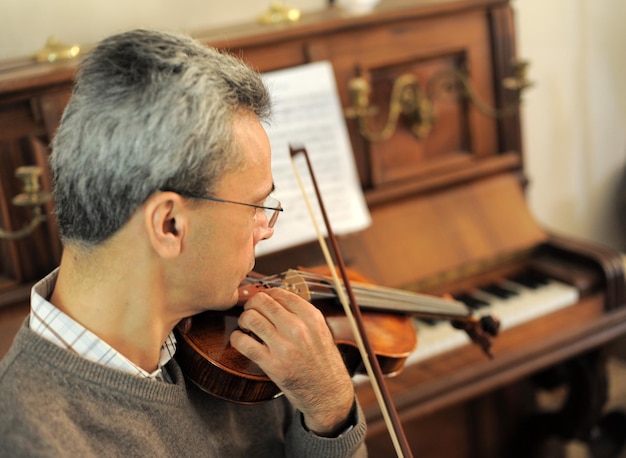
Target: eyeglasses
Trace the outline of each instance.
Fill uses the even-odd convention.
[[[271,196],[267,196],[262,206],[260,205],[230,200],[229,200],[210,195],[204,196],[187,192],[167,189],[166,191],[174,192],[185,197],[206,200],[217,202],[228,203],[252,207],[256,209],[262,209],[267,218],[269,228],[273,228],[277,220],[280,213],[284,211],[281,205],[280,201]]]

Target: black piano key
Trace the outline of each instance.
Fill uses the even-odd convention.
[[[475,297],[467,293],[464,293],[454,297],[456,301],[457,300],[464,303],[465,305],[474,310],[478,309],[482,307],[485,307],[489,305],[489,303],[481,299]]]
[[[542,287],[548,283],[548,278],[536,272],[529,271],[521,273],[510,278],[510,280],[531,289],[536,289]]]
[[[420,317],[419,320],[420,321],[429,326],[434,326],[441,322],[443,320],[434,318],[428,318]]]
[[[479,288],[481,290],[499,298],[506,299],[518,295],[518,292],[512,289],[504,287],[498,284],[490,284]]]

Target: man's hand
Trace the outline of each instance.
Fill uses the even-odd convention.
[[[292,404],[302,412],[308,429],[321,436],[340,433],[350,413],[354,400],[354,388],[344,363],[322,314],[317,308],[295,294],[285,290],[274,288],[254,295],[246,304],[238,322],[241,329],[253,333],[262,342],[239,330],[232,332],[230,340],[234,348],[256,363],[283,392]]]

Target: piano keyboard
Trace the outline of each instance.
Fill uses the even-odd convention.
[[[505,330],[537,318],[541,316],[576,303],[579,298],[578,290],[570,285],[533,274],[525,274],[496,284],[492,284],[466,294],[461,294],[454,297],[474,310],[477,316],[492,315],[501,321],[500,331]],[[465,332],[453,328],[450,322],[441,320],[432,322],[416,318],[414,322],[418,336],[418,347],[407,359],[406,364],[413,364],[469,343],[470,339]],[[493,340],[497,348],[497,336]]]

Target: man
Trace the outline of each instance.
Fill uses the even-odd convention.
[[[85,58],[53,144],[51,163],[55,186],[55,211],[64,248],[60,267],[33,288],[31,313],[0,366],[0,456],[307,456],[326,457],[364,454],[365,425],[351,381],[322,315],[309,303],[279,288],[255,295],[247,302],[238,322],[241,329],[229,336],[233,347],[258,364],[283,392],[285,397],[258,405],[240,405],[210,396],[185,379],[172,355],[176,345],[171,331],[180,320],[206,310],[224,310],[235,304],[237,287],[254,265],[254,245],[273,235],[273,225],[281,208],[274,198],[269,141],[261,123],[269,114],[269,96],[258,75],[238,60],[180,36],[147,31],[134,31],[107,38]]]

